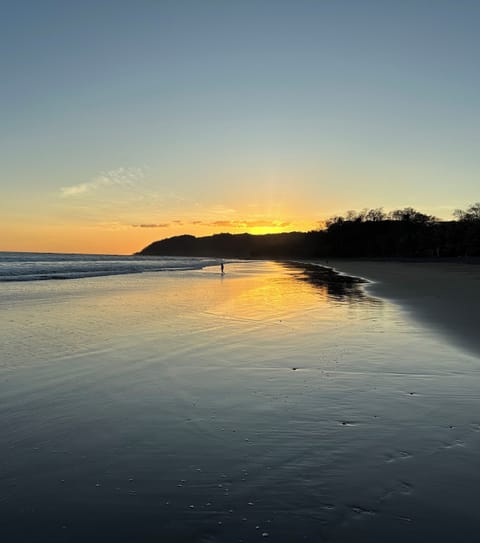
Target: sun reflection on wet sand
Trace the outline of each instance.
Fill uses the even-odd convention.
[[[478,362],[409,321],[395,305],[368,297],[356,282],[321,279],[317,269],[278,262],[227,262],[223,278],[218,266],[202,270],[6,286],[0,297],[2,348],[0,383],[3,465],[3,532],[10,541],[44,540],[77,542],[90,541],[255,541],[264,533],[277,542],[329,540],[334,543],[352,543],[359,540],[424,541],[433,533],[435,541],[451,541],[458,521],[471,530],[477,525],[476,496],[479,480]],[[453,512],[444,497],[449,492],[463,508]],[[95,523],[85,521],[85,511],[96,510]]]
[[[368,295],[361,286],[368,282],[363,279],[353,276],[344,275],[337,272],[330,267],[310,262],[290,261],[283,264],[287,270],[293,270],[292,276],[296,278],[307,282],[314,286],[327,300],[335,302],[380,304],[381,300]]]

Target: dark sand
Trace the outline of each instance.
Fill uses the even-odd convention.
[[[0,534],[7,543],[144,543],[173,542],[224,543],[277,542],[469,543],[478,539],[478,489],[480,485],[480,359],[463,347],[467,335],[447,335],[418,318],[416,308],[457,307],[458,319],[466,318],[450,286],[467,295],[475,283],[470,270],[461,271],[428,267],[428,274],[417,273],[425,266],[338,263],[339,270],[383,281],[366,289],[356,283],[347,287],[311,281],[302,271],[267,262],[228,264],[224,278],[218,268],[196,272],[147,274],[72,281],[4,285],[0,293],[0,328],[2,332],[0,367]],[[411,313],[387,299],[392,296],[411,304]]]
[[[329,266],[333,266],[337,271],[367,279],[371,282],[366,291],[375,296],[391,300],[402,305],[413,319],[420,320],[428,326],[434,326],[442,334],[462,347],[480,356],[480,265],[451,262],[396,262],[340,260],[327,262]]]

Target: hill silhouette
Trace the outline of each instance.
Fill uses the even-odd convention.
[[[142,250],[139,254],[146,255],[179,256],[206,256],[240,258],[277,258],[289,255],[306,255],[305,248],[306,233],[293,233],[253,235],[247,233],[241,234],[234,234],[224,233],[198,238],[191,235],[182,235],[154,242]]]
[[[387,214],[380,208],[358,212],[350,211],[345,216],[333,217],[327,221],[325,229],[316,231],[257,235],[224,233],[201,237],[186,235],[177,236],[153,242],[137,254],[144,255],[175,256],[205,256],[239,258],[320,258],[332,257],[385,258],[480,257],[480,202],[464,210],[455,211],[456,221],[441,221],[410,208],[396,210]]]

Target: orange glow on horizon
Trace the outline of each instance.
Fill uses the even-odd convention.
[[[114,223],[105,223],[88,225],[71,223],[41,224],[31,224],[25,223],[20,225],[10,222],[2,225],[4,236],[0,245],[0,251],[41,252],[109,254],[132,254],[141,250],[153,242],[178,235],[189,234],[197,237],[208,236],[227,232],[233,234],[247,233],[257,235],[311,230],[318,227],[316,222],[265,220],[253,219],[240,221],[224,220],[212,221],[190,221],[157,223],[142,223],[141,225]]]
[[[261,235],[266,234],[281,233],[290,232],[294,230],[290,225],[288,226],[254,226],[246,230],[247,233],[254,235]]]

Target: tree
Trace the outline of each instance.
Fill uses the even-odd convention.
[[[470,206],[467,210],[456,209],[453,214],[459,221],[466,222],[480,221],[480,202],[476,202]]]
[[[400,221],[416,223],[423,223],[423,224],[436,222],[434,221],[438,220],[435,217],[424,214],[418,211],[411,207],[406,207],[406,208],[393,211],[389,213],[389,217],[393,220]]]
[[[366,212],[365,216],[365,220],[370,221],[377,222],[382,221],[386,219],[386,215],[383,210],[383,206],[379,208],[371,209]]]

